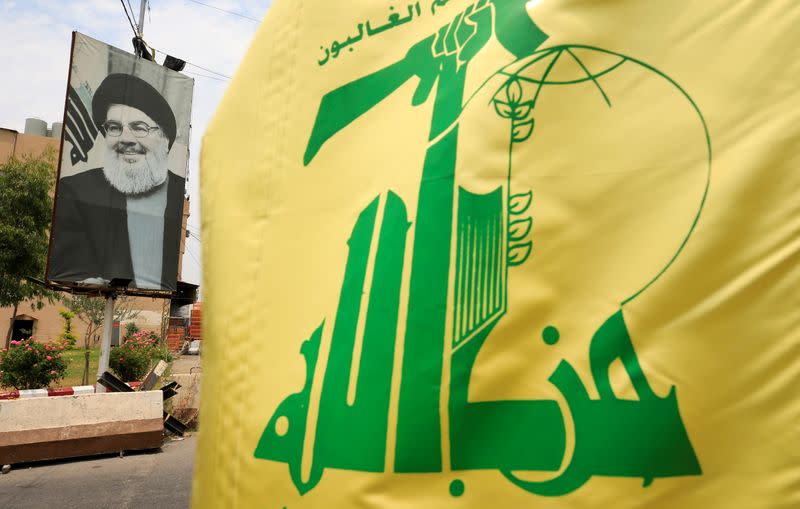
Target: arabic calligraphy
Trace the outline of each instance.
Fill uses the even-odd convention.
[[[342,41],[336,40],[332,41],[328,47],[320,46],[320,50],[324,51],[324,56],[317,60],[318,66],[323,66],[332,59],[338,58],[341,52],[346,49],[350,52],[354,51],[354,44],[358,43],[365,37],[373,37],[390,30],[408,23],[422,15],[423,11],[419,1],[412,4],[407,4],[406,13],[402,15],[396,11],[394,7],[390,7],[390,13],[385,22],[374,23],[370,20],[358,23],[356,29],[357,35],[349,35]],[[433,0],[430,9],[432,15],[435,15],[437,7],[444,7],[450,0]]]

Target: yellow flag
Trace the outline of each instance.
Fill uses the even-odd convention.
[[[795,0],[765,2],[687,1],[448,0],[327,2],[276,0],[205,136],[201,162],[207,332],[199,450],[193,497],[194,508],[590,508],[787,508],[800,506],[800,404],[796,397],[800,376],[800,199],[800,87],[800,7]]]

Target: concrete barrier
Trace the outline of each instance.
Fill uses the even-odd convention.
[[[161,391],[147,391],[126,393],[104,393],[55,397],[47,397],[0,401],[0,465],[110,453],[131,450],[155,449],[161,447],[163,432],[163,404]]]

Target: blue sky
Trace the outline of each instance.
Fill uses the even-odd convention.
[[[132,31],[125,16],[120,0],[0,0],[0,60],[3,69],[0,81],[0,127],[23,131],[25,118],[36,117],[51,123],[62,119],[68,67],[71,32],[75,30],[131,52]],[[233,75],[259,25],[254,21],[200,5],[190,0],[150,0],[150,12],[145,18],[145,39],[150,46],[226,76]],[[228,84],[227,80],[195,66],[187,65],[185,72],[196,79],[192,123],[191,154],[187,186],[191,202],[190,232],[183,264],[183,280],[200,284],[201,272],[200,222],[198,168],[201,138]],[[202,2],[256,19],[262,19],[272,0],[198,0]],[[133,5],[134,16],[138,16],[140,0],[123,0]],[[164,55],[158,55],[156,60],[161,61]]]

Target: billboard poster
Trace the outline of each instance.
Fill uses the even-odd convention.
[[[194,79],[76,32],[73,42],[48,263],[48,277],[50,281],[71,286],[122,286],[139,290],[174,291],[176,287]]]

